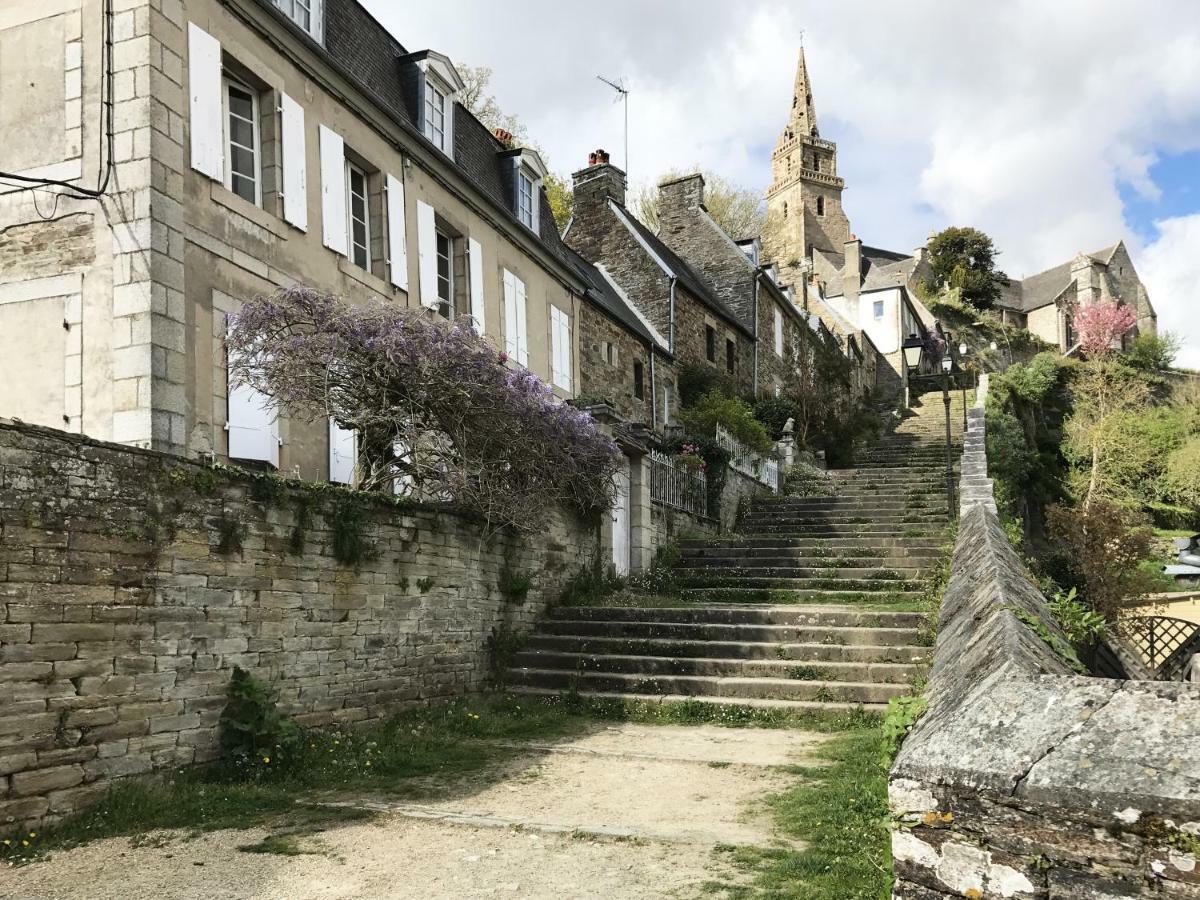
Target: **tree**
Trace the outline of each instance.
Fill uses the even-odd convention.
[[[931,239],[928,244],[929,260],[932,270],[926,287],[934,294],[952,288],[959,288],[963,300],[980,310],[989,309],[1001,295],[1001,289],[1008,284],[1008,276],[995,268],[997,252],[990,237],[982,231],[968,227],[948,227]]]
[[[1144,333],[1138,335],[1126,350],[1125,358],[1128,364],[1145,371],[1162,371],[1171,369],[1180,348],[1180,340],[1175,334],[1168,332],[1159,335]]]
[[[609,506],[619,450],[587,414],[555,399],[550,387],[526,370],[506,367],[506,355],[498,352],[463,319],[451,324],[421,309],[407,309],[383,302],[351,305],[305,287],[293,287],[246,303],[235,317],[227,339],[234,381],[253,386],[296,417],[313,421],[329,418],[359,435],[361,486],[389,491],[398,483],[415,499],[449,501],[480,515],[490,533],[509,526],[526,531],[540,527],[546,510],[561,505],[590,515]]]
[[[703,174],[705,182],[705,208],[710,216],[734,239],[761,235],[766,219],[765,205],[760,192],[738,185],[722,176],[706,170]],[[632,208],[637,216],[653,230],[657,231],[659,226],[657,184],[680,177],[685,173],[672,169],[659,178],[654,185],[643,186],[635,195]]]
[[[1136,324],[1136,317],[1128,307],[1116,300],[1084,302],[1073,309],[1072,322],[1081,349],[1090,356],[1105,354],[1120,348],[1122,337]]]
[[[494,96],[488,90],[492,74],[491,68],[459,65],[457,69],[466,84],[459,96],[461,104],[491,130],[501,129],[514,135],[511,142],[514,147],[529,147],[537,152],[548,167],[549,162],[544,152],[529,137],[526,127],[516,116],[502,111]],[[548,172],[543,184],[554,219],[560,232],[564,229],[571,216],[573,208],[573,195],[568,180],[553,172]]]

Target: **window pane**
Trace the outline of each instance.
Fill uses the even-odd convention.
[[[236,87],[231,86],[229,92],[231,114],[247,120],[253,119],[253,102],[252,95],[247,92]]]
[[[243,147],[253,148],[254,142],[254,129],[252,121],[231,116],[230,119],[230,137],[232,142]]]
[[[453,300],[453,240],[448,236],[439,232],[436,236],[437,266],[437,295],[440,301],[439,312],[447,318],[452,318],[454,313]]]
[[[235,173],[232,177],[231,187],[233,192],[244,199],[252,203],[256,202],[256,188],[254,180]]]
[[[255,180],[254,154],[251,150],[233,145],[231,149],[231,155],[232,171],[236,174],[252,181]]]

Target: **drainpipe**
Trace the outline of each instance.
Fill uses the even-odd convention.
[[[676,289],[677,277],[671,276],[669,286],[669,349],[674,354],[676,347]]]
[[[754,281],[753,304],[753,372],[752,395],[756,400],[758,396],[759,370],[759,342],[758,338],[759,328],[758,313],[759,309],[759,279],[762,275],[764,270],[760,267],[756,267],[756,276]]]
[[[658,407],[657,403],[655,353],[653,343],[649,345],[649,361],[650,363],[649,372],[651,392],[652,430],[656,431],[658,422],[657,411]]]

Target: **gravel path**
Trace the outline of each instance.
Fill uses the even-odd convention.
[[[240,852],[238,848],[266,838],[265,830],[213,832],[191,840],[172,833],[132,844],[127,838],[97,842],[17,870],[0,870],[0,896],[8,898],[86,898],[98,900],[141,900],[145,898],[461,898],[647,898],[695,896],[703,883],[717,874],[712,849],[717,843],[769,845],[774,839],[761,799],[791,781],[777,766],[810,762],[810,752],[823,737],[802,732],[698,727],[618,725],[558,744],[528,744],[529,752],[508,765],[503,778],[476,790],[458,783],[443,798],[420,804],[383,802],[367,795],[344,802],[381,811],[376,819],[294,839],[300,856]]]

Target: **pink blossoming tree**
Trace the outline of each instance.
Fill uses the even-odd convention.
[[[1100,355],[1119,347],[1121,338],[1134,326],[1136,319],[1132,311],[1126,306],[1114,300],[1082,303],[1075,308],[1073,316],[1073,326],[1078,337],[1078,342],[1085,353],[1090,356]]]
[[[507,368],[503,358],[465,320],[451,324],[420,310],[408,310],[380,302],[353,306],[311,289],[296,286],[246,303],[232,322],[227,339],[233,377],[263,392],[292,416],[314,421],[332,417],[341,427],[357,431],[360,454],[357,467],[361,489],[400,490],[417,499],[450,502],[482,516],[491,532],[506,527],[538,529],[547,511],[561,505],[589,514],[609,507],[619,450],[588,415],[554,398],[551,388],[529,371]]]

